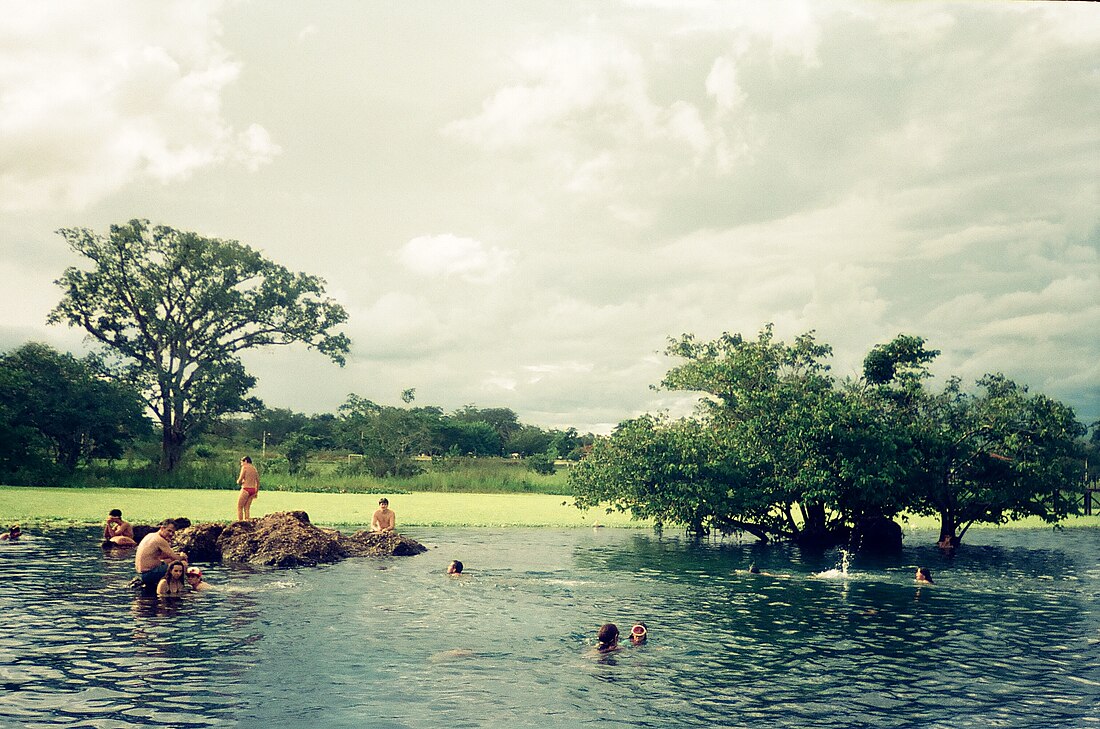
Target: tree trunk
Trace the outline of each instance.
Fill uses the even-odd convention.
[[[955,516],[950,508],[941,508],[940,513],[941,522],[938,546],[950,549],[958,546],[961,537],[956,535],[958,524]]]
[[[833,538],[828,532],[825,505],[818,503],[800,504],[804,517],[803,529],[797,538],[798,544],[803,547],[820,548],[832,546]]]
[[[162,455],[160,469],[162,473],[170,473],[179,465],[182,459],[186,437],[180,430],[169,425],[163,428],[162,447]]]

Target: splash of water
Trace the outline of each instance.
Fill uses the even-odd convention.
[[[850,553],[843,549],[839,549],[840,560],[835,568],[813,574],[813,577],[832,579],[848,579],[850,576],[849,570],[850,558]]]

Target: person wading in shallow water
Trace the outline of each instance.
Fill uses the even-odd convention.
[[[105,523],[103,534],[104,546],[127,547],[137,546],[134,538],[133,526],[122,518],[122,511],[116,508],[111,510]]]
[[[250,507],[253,501],[257,498],[259,486],[259,479],[258,472],[249,456],[241,458],[241,469],[237,482],[241,487],[237,504],[237,521],[250,520]]]
[[[182,594],[186,587],[184,575],[185,575],[186,566],[184,562],[177,560],[168,564],[166,573],[162,579],[158,583],[156,591],[158,596],[172,596]]]
[[[616,625],[611,623],[607,623],[600,627],[597,637],[598,641],[596,648],[597,652],[602,653],[606,653],[619,650],[620,646],[618,645],[619,635],[619,631]]]
[[[167,572],[169,563],[175,561],[187,562],[187,555],[183,552],[176,553],[170,545],[176,530],[173,520],[164,520],[159,526],[159,531],[147,534],[138,545],[135,555],[135,568],[144,587],[148,589],[154,589]]]

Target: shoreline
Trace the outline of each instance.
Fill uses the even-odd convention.
[[[34,527],[101,526],[109,509],[120,508],[127,522],[154,524],[165,518],[188,517],[193,523],[234,521],[237,490],[98,488],[64,488],[0,486],[0,524],[18,523]],[[399,530],[405,527],[522,527],[591,528],[596,525],[615,528],[651,529],[652,522],[632,520],[628,514],[606,513],[601,509],[584,512],[572,506],[572,497],[541,494],[484,494],[437,492],[416,492],[390,495]],[[339,494],[308,492],[269,491],[262,488],[251,510],[256,518],[272,512],[303,510],[317,526],[340,527],[369,525],[381,494]]]
[[[130,523],[156,524],[165,518],[185,516],[196,523],[234,521],[237,490],[98,488],[67,488],[0,486],[0,525],[20,524],[25,528],[51,528],[102,525],[109,509],[120,508]],[[515,493],[414,492],[393,494],[389,497],[400,527],[465,527],[504,528],[508,527],[591,528],[595,526],[632,529],[652,529],[652,522],[634,520],[627,514],[596,509],[581,512],[572,505],[571,496]],[[314,524],[329,527],[361,527],[369,524],[381,494],[270,491],[262,489],[252,510],[255,517],[278,511],[305,510]],[[999,530],[1057,528],[1033,517],[1003,525],[973,525],[972,530]],[[911,516],[898,520],[904,530],[934,531],[939,528],[938,517]],[[1060,524],[1061,529],[1100,528],[1100,515],[1074,517]]]

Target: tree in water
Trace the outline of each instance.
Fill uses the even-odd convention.
[[[179,465],[188,440],[224,414],[255,409],[260,403],[247,395],[256,382],[240,361],[240,352],[264,346],[303,343],[342,365],[350,343],[345,335],[333,331],[348,318],[344,308],[326,296],[323,279],[290,271],[240,242],[207,237],[134,219],[125,225],[113,225],[106,237],[83,227],[58,230],[72,249],[91,263],[90,270],[70,266],[57,282],[64,294],[48,321],[82,328],[116,357],[117,373],[140,391],[162,427],[161,471],[169,472]]]

